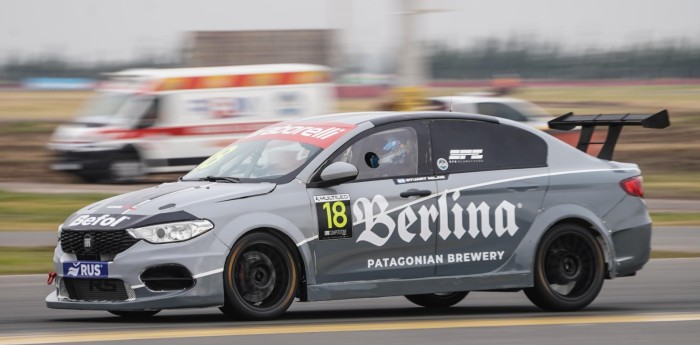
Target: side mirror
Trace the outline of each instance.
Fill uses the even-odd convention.
[[[358,174],[358,170],[354,165],[344,162],[335,162],[324,168],[320,175],[321,181],[320,186],[325,187],[340,184],[346,182],[351,181],[357,178]]]

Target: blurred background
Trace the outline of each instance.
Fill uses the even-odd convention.
[[[22,204],[23,194],[14,191],[24,183],[81,183],[75,176],[50,170],[52,154],[46,147],[56,126],[72,120],[109,73],[131,68],[165,68],[288,63],[305,63],[329,66],[335,95],[332,107],[337,112],[385,109],[438,108],[447,106],[434,97],[465,94],[498,98],[505,96],[536,105],[544,115],[649,112],[669,109],[672,127],[661,130],[626,128],[623,132],[614,159],[639,163],[644,173],[648,198],[700,200],[700,20],[700,3],[693,0],[656,1],[652,0],[525,1],[511,0],[355,0],[235,1],[219,0],[173,1],[3,0],[0,15],[0,190],[0,212],[3,229],[51,229],[77,206],[68,203],[65,209],[45,210],[52,217],[31,216],[35,221],[28,225],[25,211],[54,198],[44,195]],[[686,212],[670,221],[679,224],[700,223],[698,212]],[[180,175],[148,176],[148,181],[169,181]],[[78,205],[100,195],[76,200]]]

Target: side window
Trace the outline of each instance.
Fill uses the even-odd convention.
[[[408,126],[388,129],[372,133],[356,141],[332,159],[332,162],[345,162],[355,165],[359,172],[357,180],[385,178],[414,175],[420,173],[421,167],[421,152],[425,150],[419,147],[418,133],[415,128]]]
[[[159,102],[160,104],[159,98],[155,97],[152,101],[146,108],[136,128],[146,128],[154,126],[157,122],[159,117]]]
[[[478,103],[478,113],[512,120],[517,121],[526,121],[527,119],[523,114],[509,106],[501,103],[486,102],[488,103]]]
[[[456,173],[478,171],[506,169],[541,167],[546,166],[547,152],[547,144],[536,135],[515,127],[507,125],[480,121],[456,120],[434,120],[430,126],[433,149],[432,159],[436,172]]]

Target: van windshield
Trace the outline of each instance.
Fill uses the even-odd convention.
[[[149,110],[156,111],[153,107],[156,97],[152,95],[137,94],[126,92],[98,92],[92,97],[79,113],[76,123],[101,126],[114,124],[128,127],[130,128],[138,125],[140,120]]]
[[[90,123],[110,123],[114,121],[114,116],[133,94],[124,92],[98,92],[93,96],[81,110],[79,113],[77,122]]]
[[[300,170],[317,154],[323,149],[311,144],[296,141],[273,139],[263,139],[261,140],[239,141],[225,148],[212,156],[181,179],[186,181],[197,180],[202,180],[212,177],[227,177],[239,179],[243,182],[268,182],[285,183],[291,181]]]

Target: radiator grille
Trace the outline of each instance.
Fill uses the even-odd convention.
[[[72,254],[93,256],[106,255],[115,255],[127,249],[139,241],[131,236],[124,230],[89,231],[62,230],[60,240],[62,251]],[[86,241],[86,237],[89,237],[90,247],[85,247]]]

